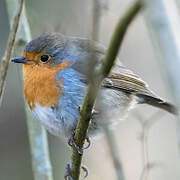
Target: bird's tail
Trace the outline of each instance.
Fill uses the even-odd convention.
[[[178,112],[176,107],[172,104],[164,101],[162,99],[146,95],[142,94],[137,94],[135,95],[143,99],[144,100],[139,102],[141,103],[145,103],[153,106],[164,110],[175,115],[177,115]]]

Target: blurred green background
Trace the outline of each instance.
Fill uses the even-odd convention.
[[[19,65],[10,64],[2,107],[0,109],[0,180],[33,180],[29,146],[23,101],[23,93],[20,82],[21,76],[20,72],[21,66]],[[67,35],[76,36],[88,37],[91,28],[92,10],[92,0],[56,0],[52,1],[46,0],[32,0],[26,2],[26,9],[33,37],[34,37],[45,31],[55,31],[63,33]],[[143,78],[150,86],[152,90],[162,97],[171,101],[171,99],[167,91],[166,84],[161,75],[161,68],[158,63],[153,51],[150,39],[143,16],[139,15],[130,27],[125,39],[119,55],[120,59],[124,64]],[[176,180],[180,179],[180,162],[176,137],[176,122],[173,116],[165,112],[159,111],[161,118],[157,117],[157,121],[148,132],[147,146],[149,162],[154,165],[149,171],[148,176],[148,180],[167,180],[171,179]],[[139,120],[141,118],[145,120],[151,117],[158,110],[149,106],[141,105],[136,109],[132,111],[126,121],[121,121],[113,132],[115,135],[118,146],[118,150],[122,160],[123,166],[125,172],[126,180],[139,180],[142,173],[143,166],[143,151],[142,142],[139,137],[142,131],[142,127]],[[115,173],[105,138],[93,140],[91,148],[86,151],[84,157],[84,163],[89,169],[89,175],[87,179],[115,179]],[[107,46],[114,28],[119,18],[132,1],[130,0],[115,0],[111,1],[105,0],[101,0],[103,8],[101,15],[100,32],[100,37],[99,41]],[[53,166],[55,180],[64,178],[65,164],[70,161],[70,157],[71,153],[64,140],[53,136],[49,135],[50,154]],[[9,31],[9,25],[5,0],[0,0],[0,58],[4,53]]]

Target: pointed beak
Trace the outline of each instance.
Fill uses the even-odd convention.
[[[28,61],[23,57],[14,57],[16,58],[12,58],[11,61],[15,63],[21,63],[26,64]]]

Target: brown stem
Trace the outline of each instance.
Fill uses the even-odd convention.
[[[15,43],[15,40],[19,24],[20,18],[22,11],[24,0],[18,0],[19,7],[18,8],[12,22],[12,25],[8,39],[6,50],[4,56],[4,57],[1,62],[0,67],[0,104],[1,106],[3,92],[5,83],[5,81],[7,73],[10,60],[11,56],[12,56]]]

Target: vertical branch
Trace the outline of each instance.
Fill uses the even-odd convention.
[[[126,178],[124,178],[124,173],[123,171],[121,162],[119,156],[117,144],[116,145],[115,139],[113,135],[110,131],[110,129],[106,126],[106,122],[103,122],[102,125],[105,136],[109,150],[115,170],[117,177],[118,180],[122,180]],[[103,9],[104,8],[101,0],[93,0],[92,17],[92,25],[91,27],[92,31],[90,35],[90,39],[95,40],[93,41],[97,41],[99,40],[100,22]],[[108,120],[107,117],[103,117],[104,121],[109,121]],[[103,106],[102,108],[102,113],[103,111]],[[93,43],[92,46],[93,48]]]
[[[122,43],[122,41],[124,37],[129,25],[140,10],[142,6],[142,0],[138,0],[133,3],[133,4],[127,11],[123,17],[119,21],[112,38],[108,49],[106,54],[104,63],[101,68],[99,73],[97,73],[94,79],[94,81],[90,82],[87,91],[80,113],[79,119],[77,124],[76,131],[74,138],[76,145],[80,148],[82,148],[87,134],[88,129],[92,111],[95,101],[100,85],[102,81],[109,73],[113,65],[119,49]],[[82,159],[82,155],[79,154],[73,146],[72,163],[71,175],[73,179],[73,180],[77,180],[79,179],[81,163]]]
[[[164,79],[167,84],[169,88],[170,93],[171,93],[175,103],[176,103],[178,110],[180,110],[180,80],[179,82],[180,73],[179,68],[180,70],[180,34],[179,36],[180,26],[179,17],[176,5],[174,0],[169,1],[161,0],[147,0],[147,9],[145,12],[145,17],[148,27],[148,29],[150,33],[152,38],[152,42],[155,48],[154,49],[155,52],[158,57],[160,63],[160,67],[161,69],[164,73]],[[180,148],[180,115],[178,115],[177,126],[177,136],[179,148]]]
[[[34,177],[35,180],[52,180],[52,170],[49,156],[48,145],[47,136],[46,132],[43,127],[41,127],[39,123],[33,116],[25,102],[26,117],[27,121],[29,139],[30,143],[31,151],[32,165]],[[27,19],[26,13],[25,10],[25,5],[23,8],[21,22],[20,20],[20,25],[17,37],[15,54],[19,56],[22,51],[22,50],[26,44],[28,42],[31,40],[31,36],[30,29]],[[10,20],[12,16],[12,12],[14,12],[14,8],[17,7],[17,0],[11,1],[13,0],[6,0],[9,17]]]
[[[19,24],[21,14],[24,0],[19,0],[18,2],[17,0],[17,5],[15,9],[16,11],[15,15],[11,18],[11,26],[9,35],[8,39],[5,53],[0,65],[0,104],[1,106],[3,92],[5,84],[5,81],[8,69],[11,56],[12,56],[15,43],[15,40]]]

